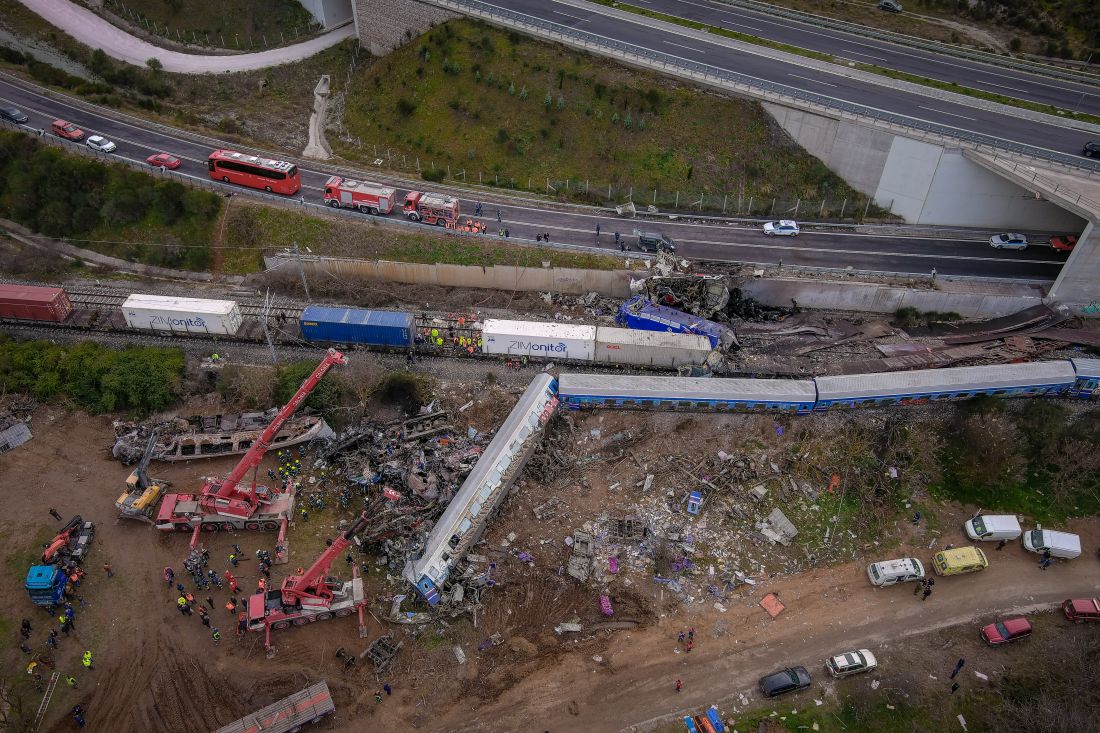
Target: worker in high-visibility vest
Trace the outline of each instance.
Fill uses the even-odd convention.
[[[217,647],[220,643],[220,637],[221,639],[220,631],[216,626],[212,631],[212,636],[213,644]]]
[[[83,652],[82,659],[82,663],[85,668],[89,670],[94,670],[93,662],[92,653],[89,649]]]

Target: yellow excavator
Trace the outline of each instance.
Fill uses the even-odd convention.
[[[153,454],[160,428],[153,430],[149,437],[145,450],[140,461],[125,481],[126,488],[115,503],[121,517],[153,523],[153,514],[159,500],[170,483],[163,480],[151,478],[145,473]]]

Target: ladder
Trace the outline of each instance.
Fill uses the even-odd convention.
[[[55,669],[52,674],[49,682],[35,717],[31,730],[37,732],[41,725],[60,676],[60,672]]]

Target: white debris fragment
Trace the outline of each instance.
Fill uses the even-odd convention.
[[[465,653],[459,645],[455,645],[453,648],[453,652],[455,657],[459,665],[465,664],[466,660]]]

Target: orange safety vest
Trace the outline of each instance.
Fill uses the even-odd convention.
[[[258,586],[261,591],[267,590],[266,589],[266,579],[262,577],[261,576],[258,580]]]
[[[236,608],[235,604],[231,601],[227,601],[225,605],[226,610],[231,613],[235,612]]]

